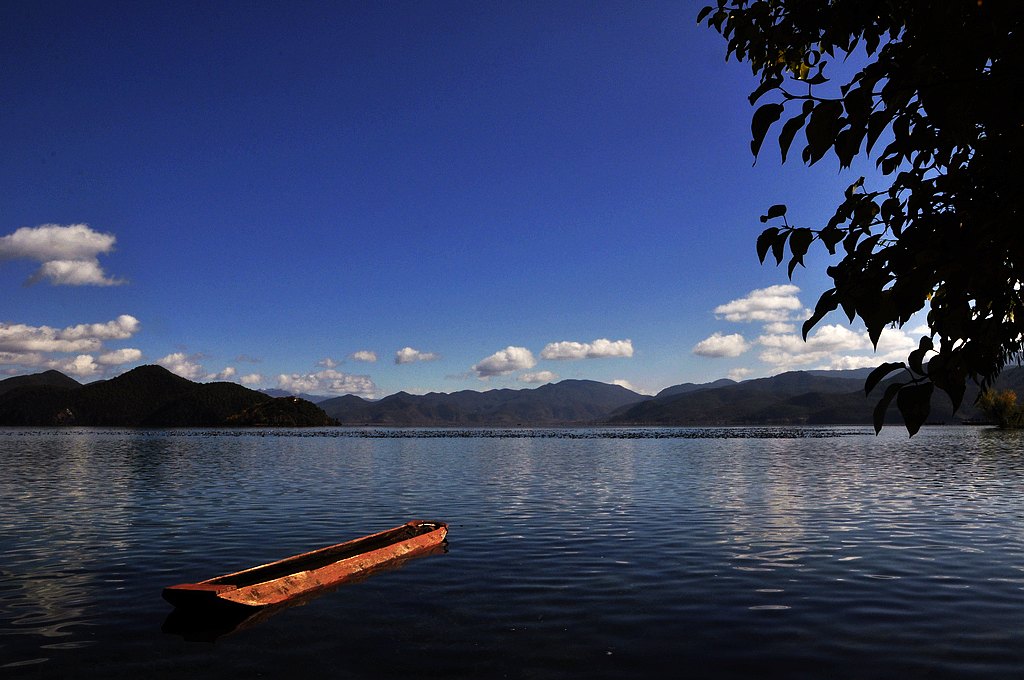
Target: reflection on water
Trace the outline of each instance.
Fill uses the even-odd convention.
[[[911,441],[894,427],[876,438],[869,429],[643,430],[394,430],[336,428],[295,431],[0,430],[0,668],[34,678],[88,673],[107,677],[284,675],[296,667],[343,677],[649,677],[674,664],[703,677],[1019,677],[1024,666],[1024,442],[1018,434],[961,428],[927,428]],[[164,586],[236,570],[425,516],[449,522],[451,553],[413,563],[265,618],[209,646],[161,633],[170,611],[159,595]]]

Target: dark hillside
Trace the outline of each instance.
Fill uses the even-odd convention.
[[[55,370],[49,370],[41,373],[8,378],[0,381],[0,395],[20,387],[48,386],[65,389],[75,389],[83,386],[79,382]]]
[[[0,425],[66,425],[156,427],[216,427],[226,425],[232,415],[248,413],[254,407],[274,400],[269,396],[234,383],[196,383],[180,377],[159,366],[141,366],[110,380],[96,382],[70,389],[44,384],[28,384],[13,388],[0,395]],[[327,417],[316,406],[303,401],[316,412],[297,415],[292,419],[297,423],[311,421],[322,425]]]
[[[226,424],[230,426],[243,427],[261,426],[268,427],[316,427],[338,425],[336,421],[310,401],[291,396],[274,398],[247,408],[241,412],[227,418]]]

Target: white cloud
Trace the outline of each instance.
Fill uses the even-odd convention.
[[[376,362],[378,359],[377,355],[374,351],[366,350],[360,350],[351,354],[350,358],[355,361],[359,361],[371,363]]]
[[[901,329],[885,328],[881,332],[877,346],[877,352],[889,354],[897,351],[902,354],[904,359],[912,351],[918,348],[921,335],[931,335],[927,329],[922,333],[915,329],[909,332],[909,334]]]
[[[589,343],[569,341],[556,342],[547,344],[541,351],[541,358],[546,359],[560,360],[573,359],[621,357],[632,357],[634,352],[631,340],[627,339],[614,341],[602,338]]]
[[[202,358],[201,355],[186,355],[181,352],[176,352],[161,358],[156,363],[181,377],[195,381],[206,374],[205,370],[197,361]]]
[[[48,362],[48,366],[64,373],[74,375],[80,377],[87,377],[95,375],[101,370],[91,355],[82,354],[68,360]]]
[[[317,362],[317,366],[322,366],[326,368],[334,368],[338,366],[339,362],[330,357],[326,357]]]
[[[241,384],[250,386],[260,384],[263,380],[263,376],[258,373],[252,373],[240,377],[239,380]]]
[[[796,327],[794,324],[782,322],[772,322],[764,324],[763,329],[766,334],[783,334],[796,332]]]
[[[521,374],[517,379],[518,381],[526,383],[546,383],[556,380],[560,376],[550,371],[540,371],[538,372]]]
[[[783,322],[791,320],[792,313],[804,309],[796,295],[800,290],[796,285],[786,284],[751,291],[748,295],[719,306],[714,309],[716,316],[734,322],[748,322],[752,321],[769,322]]]
[[[44,365],[46,359],[43,354],[35,352],[12,352],[0,351],[0,365],[19,365],[32,367]]]
[[[612,384],[620,386],[637,393],[642,393],[640,389],[636,387],[629,381],[625,379],[617,379],[612,381],[611,385]]]
[[[207,382],[219,382],[228,381],[235,377],[237,372],[235,368],[230,366],[224,368],[220,373],[212,373],[205,376],[204,380]]]
[[[406,364],[421,361],[433,361],[439,359],[439,355],[435,353],[423,352],[407,346],[395,352],[394,364]]]
[[[497,352],[475,364],[470,368],[482,379],[500,375],[506,375],[515,371],[533,368],[536,364],[536,360],[528,348],[510,346]]]
[[[56,260],[43,263],[38,271],[29,278],[26,283],[32,285],[48,279],[52,285],[64,285],[79,286],[84,285],[111,286],[124,284],[124,280],[107,277],[97,261],[91,260],[72,261],[68,260]]]
[[[832,352],[851,351],[872,349],[866,332],[857,333],[847,327],[835,324],[821,327],[805,340],[797,334],[770,334],[761,336],[756,342],[761,346],[796,354],[804,354],[820,352]]]
[[[745,379],[753,373],[752,369],[740,367],[730,370],[727,377],[735,381],[741,381]]]
[[[0,237],[0,259],[28,259],[40,262],[42,267],[27,281],[31,284],[48,278],[53,285],[120,285],[124,280],[107,277],[98,263],[98,255],[111,252],[117,239],[113,235],[97,232],[84,224],[66,225],[47,224],[36,227],[23,227],[8,235]]]
[[[367,398],[374,398],[377,389],[375,384],[369,376],[348,374],[331,369],[327,369],[316,373],[302,374],[279,374],[278,379],[278,388],[295,393],[303,392],[317,394],[352,394]]]
[[[762,322],[764,331],[755,341],[746,341],[740,334],[727,335],[717,332],[694,347],[694,354],[712,357],[736,357],[756,346],[762,349],[757,359],[767,366],[756,368],[736,368],[728,375],[736,380],[752,374],[777,373],[782,371],[820,369],[843,370],[876,366],[883,362],[905,360],[908,353],[917,348],[920,335],[928,335],[927,327],[915,322],[911,332],[893,328],[883,329],[876,347],[872,346],[868,333],[862,329],[856,330],[847,325],[833,324],[817,327],[804,341],[793,321],[809,316],[812,312],[801,307],[798,297],[799,287],[786,284],[751,291],[747,296],[716,307],[714,311],[717,316],[733,322]]]
[[[15,353],[30,352],[61,353],[92,352],[100,350],[104,341],[111,339],[127,339],[140,329],[138,320],[128,315],[122,315],[115,320],[101,324],[82,324],[62,329],[58,329],[47,326],[30,326],[23,324],[8,324],[0,323],[0,352],[11,352]]]
[[[97,359],[97,363],[107,366],[121,365],[134,362],[140,361],[142,357],[142,353],[139,349],[131,348],[122,348],[100,355]]]
[[[803,341],[800,336],[793,334],[763,335],[756,342],[767,349],[758,357],[777,371],[816,368],[820,369],[845,370],[876,366],[883,362],[905,360],[908,353],[917,347],[918,341],[900,329],[885,328],[880,336],[877,351],[872,347],[867,331],[855,331],[845,326],[829,325],[821,328]]]
[[[718,332],[699,342],[693,347],[692,352],[697,355],[712,358],[737,357],[744,353],[750,348],[750,344],[739,334],[723,335]]]
[[[121,315],[116,319],[103,324],[81,324],[64,329],[59,335],[63,338],[73,339],[84,337],[92,337],[102,339],[127,339],[139,331],[140,323],[136,318],[130,315]]]

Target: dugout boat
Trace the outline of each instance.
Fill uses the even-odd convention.
[[[290,602],[365,576],[376,570],[395,566],[408,559],[433,553],[446,542],[447,524],[439,521],[414,520],[400,526],[349,541],[236,572],[193,583],[185,583],[164,588],[163,598],[179,609],[207,609],[214,608],[256,611],[263,608],[280,606]]]

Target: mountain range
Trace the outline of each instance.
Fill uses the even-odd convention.
[[[666,388],[652,398],[619,386],[588,380],[565,380],[531,389],[503,389],[417,395],[400,392],[373,402],[350,394],[313,403],[294,395],[276,397],[232,383],[194,383],[157,366],[141,366],[111,380],[82,384],[55,370],[0,381],[0,425],[72,425],[174,427],[347,425],[393,427],[545,427],[603,425],[712,426],[870,424],[875,404],[888,383],[884,382],[865,398],[863,387],[866,371],[797,371],[766,378],[737,382],[725,379],[705,384],[687,383]],[[983,419],[973,404],[978,389],[969,388],[959,411],[954,414],[945,393],[935,392],[929,423],[949,424]],[[1004,370],[995,387],[1024,393],[1024,368]],[[895,405],[888,411],[887,422],[900,422]]]
[[[293,426],[334,424],[321,410],[303,400],[291,397],[275,398],[230,382],[196,383],[178,376],[159,366],[141,366],[112,379],[82,384],[56,371],[12,378],[0,381],[0,425],[32,426],[63,425],[151,427],[214,427],[230,425],[286,425]]]

